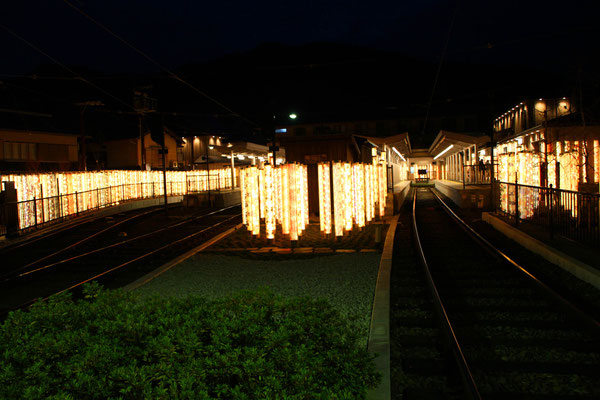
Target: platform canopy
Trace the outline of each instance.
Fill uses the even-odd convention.
[[[431,156],[435,157],[446,150],[443,157],[446,157],[462,151],[467,148],[475,146],[478,148],[489,146],[490,137],[486,135],[459,133],[441,130],[433,142],[429,149]]]
[[[384,145],[395,148],[405,157],[411,153],[411,149],[410,140],[407,132],[399,134],[385,137],[376,137],[359,135],[355,135],[355,136],[363,138],[367,140],[377,147],[381,147]]]

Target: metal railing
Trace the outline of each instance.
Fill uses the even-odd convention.
[[[490,184],[491,180],[491,164],[485,164],[482,168],[478,165],[463,165],[463,175],[462,180],[464,185],[471,185]]]
[[[162,181],[155,181],[111,186],[84,191],[30,199],[16,202],[19,219],[19,231],[35,230],[51,224],[79,216],[85,213],[96,211],[101,208],[109,207],[126,202],[160,197],[164,196],[164,186]],[[231,179],[225,179],[219,176],[189,175],[185,181],[167,181],[166,191],[168,196],[174,196],[211,191],[231,190]],[[0,207],[0,236],[6,235],[7,231],[4,221],[5,211],[10,204],[4,202]],[[222,187],[226,183],[230,187]]]
[[[497,182],[496,199],[495,205],[498,212],[511,218],[516,225],[523,221],[546,228],[551,238],[557,234],[588,245],[596,246],[600,245],[600,194],[596,194],[557,189],[551,187],[541,187],[521,184],[513,182]]]

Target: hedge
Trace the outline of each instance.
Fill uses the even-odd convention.
[[[379,376],[367,351],[357,345],[359,339],[355,329],[326,302],[304,298],[284,299],[264,290],[241,292],[228,298],[210,301],[200,297],[140,299],[137,295],[120,290],[108,291],[93,283],[84,289],[85,299],[73,300],[69,294],[61,294],[34,305],[30,310],[12,312],[0,327],[1,370],[0,375],[0,398],[50,399],[144,399],[364,399],[367,391],[378,383]]]

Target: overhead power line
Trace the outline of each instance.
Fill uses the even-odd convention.
[[[38,47],[37,46],[21,36],[11,29],[1,23],[0,22],[0,27],[2,28],[10,34],[25,43],[32,48],[72,74],[78,79],[86,83],[106,95],[129,108],[133,109],[132,105],[126,102],[103,89],[92,82],[81,76],[77,73]]]
[[[63,2],[80,14],[96,25],[121,42],[130,48],[153,64],[170,76],[183,84],[229,112],[239,117],[256,126],[259,125],[236,112],[235,112],[225,105],[202,91],[182,78],[178,75],[162,65],[147,54],[113,31],[95,19],[84,11],[67,0],[63,0]]]
[[[441,55],[439,64],[436,73],[432,90],[428,104],[422,131],[422,135],[424,135],[426,130],[427,124],[429,117],[434,96],[435,92],[438,82],[441,70],[446,54],[452,31],[456,16],[460,3],[460,1],[458,1],[455,7],[447,34],[444,46]]]

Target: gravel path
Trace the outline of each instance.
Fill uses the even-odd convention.
[[[246,258],[240,256],[205,253],[201,253],[183,262],[137,290],[144,296],[155,294],[170,296],[184,296],[190,294],[198,294],[211,299],[224,297],[241,290],[249,290],[266,287],[275,293],[285,296],[306,296],[326,299],[346,317],[357,317],[358,328],[364,332],[364,346],[367,342],[369,325],[373,298],[381,253],[360,253],[340,254],[317,257],[301,257],[277,261]]]

